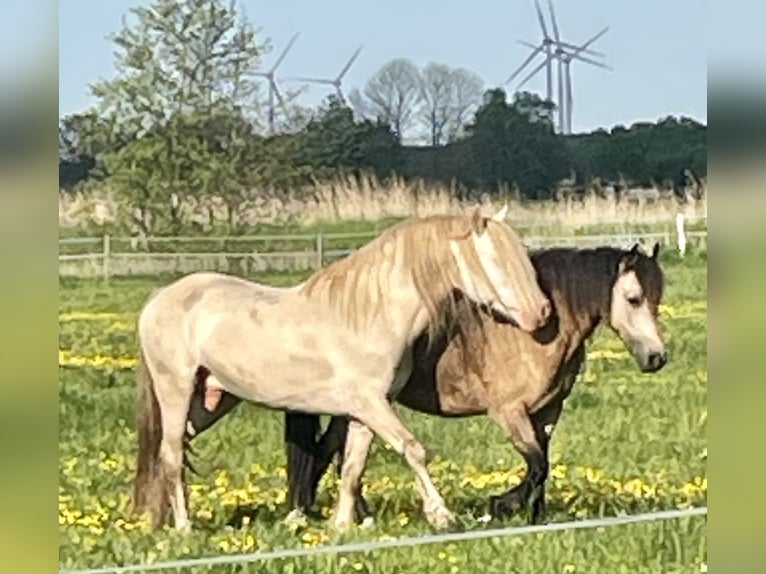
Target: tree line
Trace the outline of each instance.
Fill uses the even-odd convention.
[[[254,27],[221,0],[155,0],[151,5],[132,9],[130,19],[114,37],[117,76],[90,86],[97,103],[91,110],[61,118],[59,129],[59,186],[66,190],[104,180],[140,208],[146,209],[162,198],[215,194],[235,203],[254,193],[280,193],[322,180],[371,172],[381,179],[395,176],[457,185],[462,190],[494,192],[502,187],[513,187],[526,197],[543,199],[555,195],[559,181],[569,178],[583,187],[593,180],[677,187],[689,171],[698,178],[706,175],[706,126],[682,116],[564,136],[554,132],[554,104],[528,92],[509,94],[498,88],[485,88],[481,79],[470,71],[432,62],[421,68],[401,57],[384,65],[361,89],[351,90],[347,101],[332,95],[314,110],[298,104],[299,92],[280,92],[277,128],[273,134],[266,129],[267,99],[260,78],[253,76],[269,46],[260,42]],[[428,145],[407,145],[405,135],[420,132]]]

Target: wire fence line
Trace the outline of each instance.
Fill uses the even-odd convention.
[[[154,274],[159,273],[182,273],[200,270],[216,270],[247,274],[272,271],[298,271],[315,270],[330,262],[347,255],[381,232],[365,232],[203,237],[199,236],[153,237],[142,238],[113,236],[66,238],[59,239],[59,274],[63,276],[102,276]],[[626,246],[638,242],[649,244],[655,242],[684,252],[688,242],[705,247],[707,240],[707,231],[686,231],[681,226],[675,232],[635,233],[553,236],[526,236],[523,241],[532,249],[554,246],[594,247],[599,245]]]
[[[456,542],[530,534],[589,529],[701,516],[707,516],[707,506],[656,512],[535,525],[478,530],[368,541],[310,548],[296,548],[231,555],[223,555],[191,559],[163,561],[152,564],[139,564],[76,570],[59,569],[60,574],[118,574],[132,572],[141,572],[240,564],[280,559],[310,557],[327,554],[342,554],[364,552],[393,548],[412,547],[437,543]]]

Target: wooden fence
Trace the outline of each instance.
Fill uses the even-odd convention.
[[[204,237],[194,236],[134,238],[105,236],[95,237],[63,238],[59,240],[59,275],[75,277],[149,275],[168,273],[186,273],[198,270],[212,270],[247,275],[256,273],[312,270],[346,255],[376,236],[379,232],[333,233]],[[551,246],[572,246],[585,247],[601,245],[628,246],[638,241],[650,245],[656,242],[683,252],[690,246],[706,248],[707,231],[686,232],[682,220],[674,233],[670,232],[556,236],[525,236],[524,241],[531,248]]]

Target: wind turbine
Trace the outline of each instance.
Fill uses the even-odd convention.
[[[267,72],[253,72],[252,75],[266,78],[269,84],[268,97],[268,117],[269,131],[273,134],[275,130],[275,96],[283,112],[287,117],[287,109],[283,98],[279,90],[274,77],[274,73],[285,57],[300,34],[298,31],[290,40],[272,67]]]
[[[508,84],[540,53],[545,50],[546,55],[543,61],[522,79],[516,89],[521,87],[544,67],[546,67],[546,95],[549,102],[553,100],[552,64],[554,59],[558,60],[557,75],[558,91],[557,104],[559,119],[559,129],[561,133],[571,133],[571,111],[573,104],[572,97],[570,63],[575,59],[583,61],[596,66],[611,70],[611,67],[580,54],[585,53],[600,57],[605,55],[588,47],[609,30],[608,26],[603,29],[582,45],[577,45],[562,41],[551,0],[548,0],[548,4],[554,37],[549,36],[538,0],[534,0],[539,22],[543,33],[543,41],[538,45],[533,45],[523,40],[519,42],[533,50],[524,62],[511,75],[505,83]]]
[[[342,79],[358,56],[364,45],[360,45],[352,55],[340,72],[336,77],[332,79],[311,77],[290,77],[284,79],[288,80],[331,85],[335,87],[337,95],[341,102],[346,102],[341,87]]]
[[[541,8],[538,0],[535,0],[535,6],[538,19],[543,36],[541,43],[536,46],[520,40],[523,45],[533,48],[533,51],[527,58],[509,77],[506,81],[505,85],[509,84],[539,53],[545,51],[546,83],[546,98],[551,102],[553,98],[552,89],[552,62],[551,58],[553,45],[557,43],[549,34]],[[558,45],[574,50],[577,46],[559,40]],[[585,52],[595,56],[604,56],[603,53],[587,49],[586,48]],[[540,70],[538,68],[535,73]]]
[[[578,55],[584,50],[584,49],[607,31],[609,27],[605,27],[600,33],[596,35],[583,45],[571,52],[563,51],[560,59],[564,67],[565,89],[565,133],[570,134],[572,127],[572,112],[573,106],[572,85],[570,66],[572,61],[576,58],[595,66],[610,70],[614,69],[610,66]]]

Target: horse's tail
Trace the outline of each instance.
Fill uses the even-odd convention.
[[[139,339],[136,372],[137,392],[138,396],[136,417],[138,451],[133,493],[133,506],[135,511],[140,513],[147,509],[151,511],[155,525],[164,522],[167,509],[169,505],[162,466],[159,459],[160,446],[163,434],[161,414],[152,376],[146,364],[143,348]]]
[[[285,411],[285,437],[287,456],[287,480],[288,484],[287,501],[291,508],[299,509],[304,511],[310,509],[314,502],[316,493],[315,474],[317,451],[317,434],[320,428],[320,415]]]

